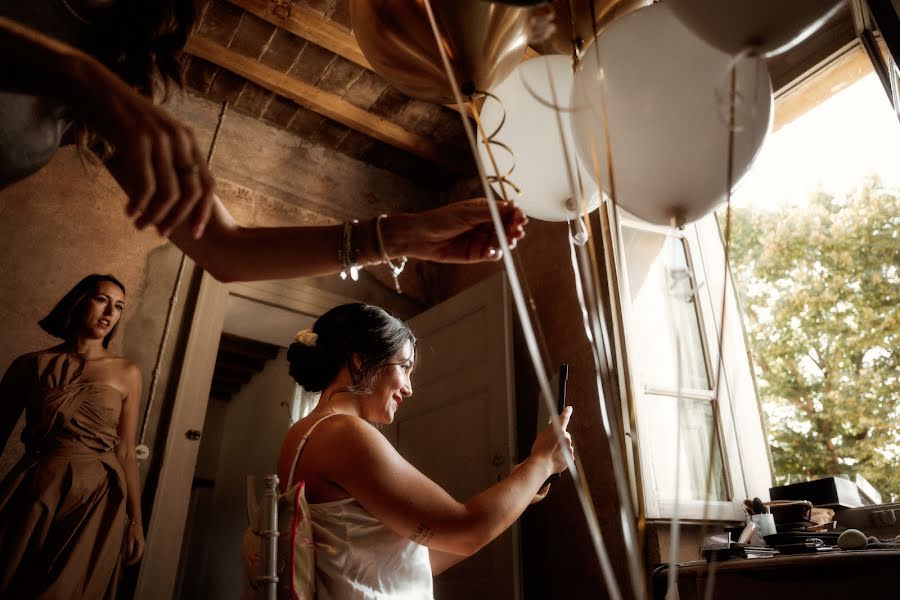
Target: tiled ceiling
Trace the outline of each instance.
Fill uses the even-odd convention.
[[[415,100],[403,94],[370,69],[352,35],[348,0],[202,0],[197,27],[186,49],[185,76],[188,89],[217,102],[228,100],[233,108],[315,143],[426,185],[443,186],[476,173],[459,114],[447,107]],[[789,52],[770,61],[770,69],[776,91],[855,38],[849,9],[844,9],[810,39]]]
[[[458,113],[446,107],[412,99],[399,92],[374,72],[275,24],[297,13],[320,20],[321,27],[351,36],[348,0],[208,0],[200,10],[197,27],[187,50],[184,74],[188,90],[218,102],[227,100],[234,109],[296,134],[310,141],[422,183],[442,185],[476,172]],[[371,135],[363,128],[351,127],[309,108],[302,106],[277,90],[269,81],[285,76],[325,92],[328,101],[343,102],[392,124],[435,150],[440,160],[431,160],[398,144],[388,143]],[[271,77],[254,82],[233,71],[240,71],[228,57],[233,55],[264,65]],[[201,43],[207,52],[196,51]]]

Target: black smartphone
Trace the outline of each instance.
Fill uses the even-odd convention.
[[[562,413],[566,404],[566,393],[568,374],[568,370],[569,368],[567,363],[562,363],[560,366],[558,386],[557,405],[557,413],[558,415]]]
[[[564,410],[566,403],[566,396],[568,373],[569,368],[567,363],[562,363],[560,367],[558,379],[557,408],[557,415],[560,415]],[[545,481],[544,486],[557,480],[560,478],[560,474],[558,473],[552,475]]]

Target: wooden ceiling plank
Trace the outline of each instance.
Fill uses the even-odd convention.
[[[283,5],[266,0],[227,0],[231,3],[267,21],[338,55],[370,71],[375,71],[362,52],[354,35],[313,11],[298,5]],[[444,105],[457,112],[470,116],[468,109],[461,112],[455,103]],[[540,55],[528,47],[525,56],[526,60]]]
[[[316,44],[366,69],[374,70],[360,49],[355,36],[309,9],[298,5],[287,5],[266,0],[228,0],[233,4],[267,21]]]
[[[194,35],[189,40],[185,51],[220,66],[296,103],[362,133],[457,172],[461,170],[459,165],[447,158],[437,145],[427,138],[412,133],[392,122],[354,106],[336,95],[317,88],[259,62],[242,55],[218,43],[204,37]]]

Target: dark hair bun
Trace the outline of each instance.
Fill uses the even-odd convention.
[[[414,357],[415,337],[407,325],[380,308],[363,304],[355,303],[338,306],[326,312],[314,323],[313,330],[317,337],[314,347],[295,342],[290,346],[287,357],[290,363],[290,374],[305,390],[313,392],[323,391],[335,380],[343,367],[347,364],[352,382],[348,389],[355,393],[367,393],[381,370],[404,348],[406,343],[411,343]]]
[[[309,392],[319,392],[325,389],[337,375],[341,366],[341,361],[327,355],[322,349],[316,346],[309,346],[296,342],[289,347],[287,357],[290,365],[289,372],[296,382]]]

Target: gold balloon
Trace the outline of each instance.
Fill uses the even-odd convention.
[[[622,16],[637,9],[652,4],[653,0],[553,0],[555,31],[541,44],[541,50],[545,53],[571,54],[574,45],[580,55],[590,44],[597,33]],[[595,25],[591,24],[591,3],[594,7]]]
[[[426,11],[425,0],[351,0],[350,7],[352,25],[361,50],[376,72],[399,90],[414,98],[437,103],[450,103],[455,101]],[[527,45],[527,20],[529,9],[510,6],[479,0],[430,0],[440,34],[440,41],[448,55],[454,75],[465,98],[486,91],[501,81],[522,61]]]

